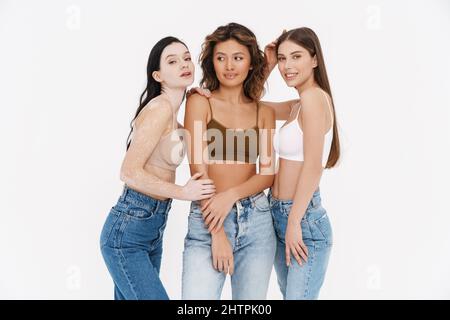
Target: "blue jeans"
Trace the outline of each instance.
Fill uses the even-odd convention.
[[[308,207],[305,214],[300,223],[302,232],[303,243],[308,247],[308,256],[307,263],[300,266],[291,254],[291,265],[287,268],[285,256],[285,235],[288,218],[293,202],[292,200],[281,200],[273,197],[271,189],[268,195],[272,214],[277,237],[277,248],[275,262],[275,268],[277,275],[278,283],[284,299],[288,300],[317,299],[324,280],[332,244],[332,232],[331,225],[326,210],[322,207],[320,193],[318,188],[309,203]]]
[[[101,250],[104,260],[114,282],[114,295],[116,300],[167,300],[168,296],[159,277],[161,263],[163,234],[171,206],[172,198],[164,201],[155,199],[131,189],[126,186],[116,205],[112,207],[101,232],[100,241]]]
[[[224,229],[232,247],[234,260],[234,272],[231,277],[232,299],[265,299],[276,250],[276,238],[267,198],[263,191],[252,196],[237,201],[224,222]],[[185,239],[185,245],[183,254],[182,299],[205,299],[216,300],[220,299],[226,274],[216,271],[213,267],[211,244],[211,236],[204,224],[199,201],[192,201],[188,221],[188,232]]]

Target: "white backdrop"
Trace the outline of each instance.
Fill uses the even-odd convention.
[[[162,37],[172,35],[184,40],[197,60],[204,37],[218,26],[232,21],[244,24],[254,31],[262,48],[283,30],[308,25],[315,30],[321,40],[334,96],[343,149],[342,165],[324,174],[321,185],[322,199],[334,227],[334,245],[326,281],[321,292],[322,299],[384,299],[450,298],[449,166],[450,158],[450,2],[446,0],[422,1],[299,1],[228,1],[214,3],[210,1],[30,1],[0,0],[0,137],[1,141],[0,232],[0,299],[111,299],[113,286],[99,250],[99,234],[107,213],[120,195],[119,169],[124,153],[129,124],[145,84],[146,63],[151,47]],[[161,276],[171,298],[180,299],[182,254],[189,202],[174,201],[166,232]],[[287,88],[275,69],[265,100],[278,101],[295,97],[297,92]],[[190,176],[186,160],[177,172],[177,184],[184,184]],[[273,271],[268,296],[271,300],[281,298]],[[222,298],[231,298],[228,280]],[[202,74],[197,65],[195,85]]]

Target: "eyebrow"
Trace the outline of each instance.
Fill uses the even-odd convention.
[[[243,52],[242,52],[236,52],[231,55],[244,54]],[[216,55],[220,54],[225,55],[227,54],[222,52],[217,52]]]
[[[169,55],[165,58],[166,60],[171,57],[175,57],[177,55],[175,54],[171,54]],[[191,54],[189,53],[191,52],[188,51],[184,52],[184,54]]]
[[[298,51],[291,52],[290,55],[296,54],[299,53],[305,53],[305,51],[301,51],[297,50]],[[284,56],[284,54],[279,53],[278,56]]]

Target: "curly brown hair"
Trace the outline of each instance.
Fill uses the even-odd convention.
[[[200,55],[199,62],[203,72],[203,76],[200,82],[200,86],[213,91],[219,88],[220,83],[215,72],[213,61],[213,54],[214,48],[217,43],[224,42],[231,39],[235,40],[248,48],[251,58],[251,64],[252,68],[246,78],[243,85],[245,96],[253,100],[258,101],[264,93],[264,87],[267,65],[265,59],[264,52],[259,47],[254,33],[246,27],[237,23],[230,23],[226,25],[218,27],[214,32],[206,37],[202,47],[202,51]]]

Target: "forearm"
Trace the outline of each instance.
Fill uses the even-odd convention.
[[[310,164],[305,162],[303,166],[302,171],[300,175],[297,183],[295,195],[293,200],[293,204],[288,218],[296,221],[300,221],[303,217],[305,213],[311,199],[316,189],[318,188],[323,170],[321,166]]]
[[[169,182],[164,181],[142,169],[143,170],[136,170],[132,173],[121,173],[121,179],[126,185],[135,190],[142,193],[150,196],[155,195],[161,197],[178,199],[185,200],[185,197],[183,193],[183,187]]]
[[[202,163],[200,164],[190,164],[190,169],[191,175],[194,175],[196,173],[203,173],[202,177],[200,178],[204,179],[208,179],[209,178],[208,173],[208,167],[206,164]]]

